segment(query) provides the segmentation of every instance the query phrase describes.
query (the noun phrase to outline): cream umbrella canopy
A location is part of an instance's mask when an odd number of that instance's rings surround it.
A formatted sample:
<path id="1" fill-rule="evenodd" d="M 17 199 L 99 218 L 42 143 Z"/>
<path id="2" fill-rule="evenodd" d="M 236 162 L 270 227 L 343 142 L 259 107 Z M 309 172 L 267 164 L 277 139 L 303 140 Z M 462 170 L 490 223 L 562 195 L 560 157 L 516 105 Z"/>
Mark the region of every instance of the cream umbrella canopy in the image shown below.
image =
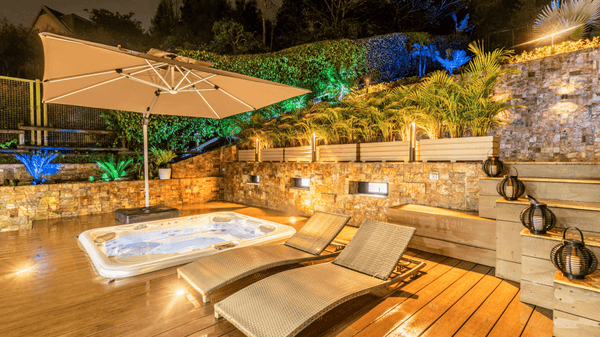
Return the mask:
<path id="1" fill-rule="evenodd" d="M 39 33 L 43 44 L 45 61 L 43 87 L 43 102 L 139 112 L 143 114 L 145 191 L 146 208 L 149 206 L 148 179 L 147 125 L 149 113 L 156 114 L 212 118 L 221 118 L 261 108 L 295 96 L 311 93 L 308 90 L 222 70 L 210 68 L 211 64 L 152 49 L 147 53 L 143 53 L 48 33 Z"/>

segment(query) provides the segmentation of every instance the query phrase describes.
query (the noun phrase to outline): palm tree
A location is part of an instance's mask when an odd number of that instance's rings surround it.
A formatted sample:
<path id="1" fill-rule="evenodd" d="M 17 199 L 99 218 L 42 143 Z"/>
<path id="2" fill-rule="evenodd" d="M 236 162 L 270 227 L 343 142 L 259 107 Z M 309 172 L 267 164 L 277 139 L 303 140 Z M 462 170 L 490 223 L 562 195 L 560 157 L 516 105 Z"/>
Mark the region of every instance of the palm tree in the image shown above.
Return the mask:
<path id="1" fill-rule="evenodd" d="M 568 37 L 575 40 L 588 36 L 591 30 L 598 26 L 598 20 L 600 16 L 600 0 L 566 0 L 561 2 L 560 0 L 553 0 L 550 5 L 546 6 L 538 16 L 538 18 L 533 28 L 534 33 L 540 37 L 551 36 L 553 40 Z"/>
<path id="2" fill-rule="evenodd" d="M 461 102 L 464 109 L 464 114 L 473 136 L 485 136 L 491 130 L 506 122 L 500 118 L 500 114 L 514 106 L 507 103 L 511 99 L 508 95 L 500 98 L 494 98 L 494 90 L 501 80 L 503 75 L 510 73 L 517 73 L 518 71 L 500 67 L 500 63 L 513 53 L 502 49 L 497 49 L 492 52 L 485 53 L 482 45 L 477 43 L 471 43 L 468 48 L 474 55 L 473 59 L 467 66 L 466 70 L 461 75 L 459 81 L 461 85 Z"/>

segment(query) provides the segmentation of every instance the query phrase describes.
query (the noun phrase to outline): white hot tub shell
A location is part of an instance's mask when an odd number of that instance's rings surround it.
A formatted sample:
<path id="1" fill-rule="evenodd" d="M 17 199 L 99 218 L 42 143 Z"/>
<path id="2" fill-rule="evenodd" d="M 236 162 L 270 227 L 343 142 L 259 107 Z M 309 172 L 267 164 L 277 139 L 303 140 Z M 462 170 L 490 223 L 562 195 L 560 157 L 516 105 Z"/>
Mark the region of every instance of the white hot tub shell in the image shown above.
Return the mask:
<path id="1" fill-rule="evenodd" d="M 125 225 L 92 229 L 79 234 L 79 241 L 90 258 L 97 271 L 101 276 L 109 278 L 120 278 L 138 275 L 194 261 L 200 257 L 216 253 L 222 250 L 281 241 L 292 236 L 296 232 L 293 227 L 272 222 L 232 212 L 219 212 Z"/>

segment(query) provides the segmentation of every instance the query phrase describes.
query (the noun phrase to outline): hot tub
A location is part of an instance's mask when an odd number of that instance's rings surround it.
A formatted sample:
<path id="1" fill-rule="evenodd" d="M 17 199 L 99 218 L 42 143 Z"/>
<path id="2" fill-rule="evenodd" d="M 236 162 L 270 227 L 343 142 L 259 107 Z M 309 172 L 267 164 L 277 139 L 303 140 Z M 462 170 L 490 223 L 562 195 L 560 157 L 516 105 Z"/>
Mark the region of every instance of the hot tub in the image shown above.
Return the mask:
<path id="1" fill-rule="evenodd" d="M 119 278 L 128 277 L 190 262 L 202 256 L 216 253 L 222 250 L 283 240 L 292 236 L 296 232 L 293 227 L 247 216 L 232 212 L 213 213 L 132 224 L 92 229 L 79 234 L 79 241 L 91 259 L 93 264 L 100 275 L 109 278 Z"/>

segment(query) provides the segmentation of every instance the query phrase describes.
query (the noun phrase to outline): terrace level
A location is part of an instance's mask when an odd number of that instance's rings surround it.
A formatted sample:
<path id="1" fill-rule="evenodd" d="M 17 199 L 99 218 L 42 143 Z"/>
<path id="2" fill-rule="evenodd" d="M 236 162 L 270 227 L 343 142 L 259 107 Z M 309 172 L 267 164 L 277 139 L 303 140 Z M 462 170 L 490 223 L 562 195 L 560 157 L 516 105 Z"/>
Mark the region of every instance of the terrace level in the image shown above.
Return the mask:
<path id="1" fill-rule="evenodd" d="M 34 222 L 33 229 L 0 233 L 0 336 L 244 336 L 241 332 L 225 320 L 214 320 L 212 304 L 203 304 L 200 295 L 177 278 L 176 267 L 111 282 L 95 273 L 86 255 L 78 246 L 75 236 L 88 229 L 116 225 L 113 213 Z M 362 296 L 340 306 L 302 332 L 306 336 L 552 336 L 552 312 L 519 302 L 519 284 L 495 278 L 493 268 L 469 262 L 410 249 L 407 254 L 428 263 L 418 278 L 401 283 L 385 293 Z M 181 216 L 218 211 L 233 211 L 252 216 L 299 227 L 304 223 L 305 218 L 270 210 L 230 203 L 212 202 L 197 208 L 183 207 Z M 243 285 L 248 280 L 242 280 L 216 295 L 216 300 Z M 355 231 L 348 226 L 337 239 L 342 242 L 350 239 Z"/>

